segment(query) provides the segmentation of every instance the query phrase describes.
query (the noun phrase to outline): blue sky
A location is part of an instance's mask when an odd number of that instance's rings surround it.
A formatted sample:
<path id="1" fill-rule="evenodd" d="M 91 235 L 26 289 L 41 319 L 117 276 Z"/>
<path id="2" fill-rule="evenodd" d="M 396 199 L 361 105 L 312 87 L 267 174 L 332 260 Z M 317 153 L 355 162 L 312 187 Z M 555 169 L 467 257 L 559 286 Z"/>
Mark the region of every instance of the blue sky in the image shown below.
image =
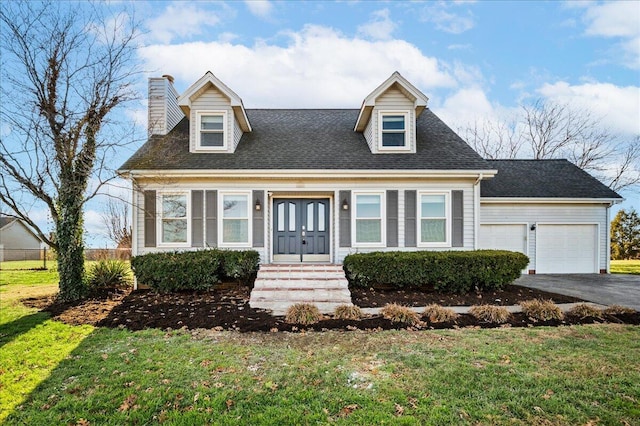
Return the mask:
<path id="1" fill-rule="evenodd" d="M 180 93 L 209 70 L 235 91 L 243 100 L 246 108 L 358 108 L 365 96 L 396 69 L 429 97 L 430 108 L 455 130 L 465 128 L 478 119 L 504 119 L 517 112 L 519 104 L 540 98 L 591 110 L 617 137 L 630 139 L 640 133 L 640 1 L 603 2 L 477 1 L 430 2 L 320 1 L 278 2 L 271 1 L 195 2 L 112 2 L 109 7 L 134 11 L 145 32 L 141 37 L 140 60 L 145 73 L 138 82 L 141 93 L 146 93 L 146 77 L 168 74 L 174 76 L 176 87 Z M 137 121 L 142 130 L 146 125 L 146 105 L 145 101 L 130 106 L 128 117 Z M 98 206 L 89 206 L 86 223 L 94 229 L 99 229 Z M 622 193 L 628 200 L 621 207 L 640 209 L 638 193 Z M 88 245 L 105 245 L 98 232 L 88 234 Z M 121 152 L 117 162 L 131 153 Z"/>

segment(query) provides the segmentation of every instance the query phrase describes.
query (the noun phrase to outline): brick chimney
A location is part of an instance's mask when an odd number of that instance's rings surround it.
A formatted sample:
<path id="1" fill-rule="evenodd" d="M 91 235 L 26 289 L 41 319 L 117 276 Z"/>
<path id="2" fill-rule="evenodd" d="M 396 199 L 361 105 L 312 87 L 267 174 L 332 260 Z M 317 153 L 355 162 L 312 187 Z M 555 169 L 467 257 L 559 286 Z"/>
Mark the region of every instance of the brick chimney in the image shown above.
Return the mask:
<path id="1" fill-rule="evenodd" d="M 165 135 L 171 131 L 180 121 L 184 115 L 177 102 L 178 94 L 173 85 L 174 78 L 168 74 L 161 77 L 155 77 L 149 78 L 148 95 L 149 93 L 148 106 L 148 130 L 149 136 L 154 135 Z"/>

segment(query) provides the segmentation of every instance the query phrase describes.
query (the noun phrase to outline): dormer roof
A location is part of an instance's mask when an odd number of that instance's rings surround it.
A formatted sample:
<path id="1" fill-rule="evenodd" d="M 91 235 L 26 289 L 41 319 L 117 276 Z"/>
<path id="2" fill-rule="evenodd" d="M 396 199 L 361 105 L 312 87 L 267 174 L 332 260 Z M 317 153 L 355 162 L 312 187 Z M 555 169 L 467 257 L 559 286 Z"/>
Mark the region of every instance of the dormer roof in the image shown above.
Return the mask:
<path id="1" fill-rule="evenodd" d="M 209 88 L 213 86 L 229 99 L 232 108 L 236 119 L 244 132 L 251 132 L 252 129 L 241 98 L 232 90 L 221 81 L 211 72 L 207 71 L 203 76 L 186 90 L 178 99 L 178 104 L 188 118 L 190 114 L 192 101 L 197 98 Z"/>
<path id="2" fill-rule="evenodd" d="M 396 70 L 392 75 L 366 97 L 363 102 L 356 122 L 354 130 L 360 132 L 364 130 L 370 118 L 377 99 L 390 88 L 393 86 L 397 87 L 406 97 L 414 103 L 415 113 L 417 118 L 427 106 L 428 97 L 424 94 L 407 80 Z"/>

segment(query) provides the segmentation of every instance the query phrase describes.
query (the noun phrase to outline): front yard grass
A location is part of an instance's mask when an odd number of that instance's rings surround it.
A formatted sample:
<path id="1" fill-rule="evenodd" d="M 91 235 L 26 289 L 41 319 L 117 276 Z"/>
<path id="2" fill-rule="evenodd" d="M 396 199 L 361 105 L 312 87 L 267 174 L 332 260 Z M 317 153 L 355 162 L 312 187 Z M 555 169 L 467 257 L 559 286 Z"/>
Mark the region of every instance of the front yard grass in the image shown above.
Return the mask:
<path id="1" fill-rule="evenodd" d="M 610 267 L 611 273 L 630 274 L 640 275 L 640 259 L 633 260 L 611 260 L 611 265 Z"/>
<path id="2" fill-rule="evenodd" d="M 3 296 L 25 292 L 11 289 L 0 298 L 0 420 L 10 424 L 302 424 L 527 424 L 640 424 L 640 327 L 610 324 L 551 328 L 464 329 L 440 331 L 249 333 L 150 329 L 137 331 L 64 325 Z"/>

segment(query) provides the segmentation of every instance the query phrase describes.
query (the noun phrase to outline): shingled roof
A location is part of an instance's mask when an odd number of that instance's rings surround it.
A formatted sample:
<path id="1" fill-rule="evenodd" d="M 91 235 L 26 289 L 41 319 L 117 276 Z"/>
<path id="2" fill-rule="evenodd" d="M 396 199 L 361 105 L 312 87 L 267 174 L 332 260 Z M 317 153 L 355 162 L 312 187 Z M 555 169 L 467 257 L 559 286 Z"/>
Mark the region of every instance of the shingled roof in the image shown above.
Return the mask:
<path id="1" fill-rule="evenodd" d="M 622 199 L 622 197 L 586 172 L 565 159 L 551 160 L 487 160 L 491 167 L 498 170 L 497 175 L 490 180 L 482 181 L 481 186 L 481 197 L 545 198 L 551 198 Z"/>
<path id="2" fill-rule="evenodd" d="M 247 114 L 254 131 L 243 134 L 235 153 L 189 153 L 189 122 L 185 117 L 167 136 L 153 136 L 128 160 L 121 166 L 120 170 L 300 170 L 492 170 L 491 166 L 435 115 L 426 108 L 417 120 L 417 154 L 372 154 L 363 135 L 353 130 L 360 110 L 300 110 L 248 109 Z"/>

